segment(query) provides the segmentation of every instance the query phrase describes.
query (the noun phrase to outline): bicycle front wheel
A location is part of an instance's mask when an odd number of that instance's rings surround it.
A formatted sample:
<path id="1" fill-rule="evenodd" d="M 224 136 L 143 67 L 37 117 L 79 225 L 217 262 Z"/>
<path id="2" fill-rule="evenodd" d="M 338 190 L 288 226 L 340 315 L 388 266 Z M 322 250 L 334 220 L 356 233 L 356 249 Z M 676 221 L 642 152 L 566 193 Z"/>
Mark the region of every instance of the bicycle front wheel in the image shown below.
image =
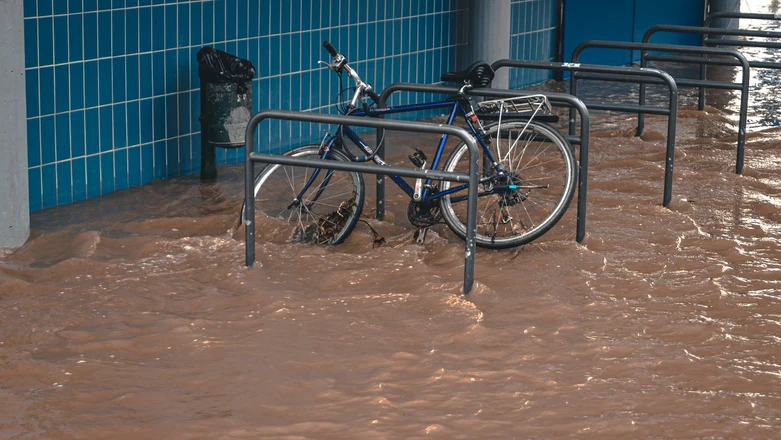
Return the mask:
<path id="1" fill-rule="evenodd" d="M 289 242 L 335 245 L 343 242 L 353 229 L 358 221 L 364 202 L 364 183 L 361 173 L 331 170 L 327 169 L 270 164 L 257 175 L 254 184 L 254 192 L 256 216 L 260 213 L 282 221 L 278 233 L 287 235 Z M 319 145 L 310 145 L 296 148 L 284 154 L 288 156 L 309 159 L 319 159 L 323 157 Z M 350 160 L 342 153 L 331 149 L 325 159 L 346 162 Z M 242 206 L 242 220 L 246 217 Z"/>
<path id="2" fill-rule="evenodd" d="M 480 159 L 483 181 L 480 185 L 477 214 L 476 245 L 486 248 L 497 249 L 510 248 L 528 243 L 538 238 L 550 229 L 563 215 L 572 200 L 575 188 L 577 168 L 571 145 L 558 131 L 543 123 L 532 121 L 502 121 L 501 126 L 497 123 L 486 127 L 488 138 L 486 142 L 504 174 L 498 173 L 495 166 L 487 161 L 484 154 Z M 465 240 L 467 211 L 465 191 L 441 197 L 441 208 L 444 219 L 456 235 Z M 451 154 L 444 166 L 444 170 L 468 173 L 469 157 L 467 147 L 461 142 Z M 451 187 L 451 182 L 443 182 L 443 191 Z"/>

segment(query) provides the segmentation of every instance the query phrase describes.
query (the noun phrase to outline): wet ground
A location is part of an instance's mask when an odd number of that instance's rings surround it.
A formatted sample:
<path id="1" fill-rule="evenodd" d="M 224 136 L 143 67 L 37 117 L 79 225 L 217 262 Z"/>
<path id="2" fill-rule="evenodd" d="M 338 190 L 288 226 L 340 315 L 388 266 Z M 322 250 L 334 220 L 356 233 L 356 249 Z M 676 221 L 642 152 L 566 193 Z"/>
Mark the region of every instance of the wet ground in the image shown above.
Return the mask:
<path id="1" fill-rule="evenodd" d="M 555 228 L 538 241 L 517 250 L 477 252 L 476 290 L 466 298 L 460 296 L 464 245 L 442 225 L 429 234 L 425 245 L 413 244 L 403 194 L 393 189 L 385 222 L 373 222 L 370 202 L 365 217 L 387 240 L 386 245 L 374 249 L 371 230 L 361 223 L 345 244 L 331 248 L 289 244 L 258 229 L 257 265 L 246 270 L 242 230 L 235 227 L 242 194 L 242 168 L 222 166 L 218 183 L 204 186 L 192 175 L 32 214 L 33 234 L 25 246 L 0 260 L 0 438 L 92 439 L 321 438 L 781 438 L 781 160 L 778 153 L 781 136 L 768 107 L 752 106 L 744 175 L 735 175 L 735 96 L 727 94 L 703 113 L 687 107 L 680 111 L 672 205 L 662 208 L 665 118 L 653 117 L 643 138 L 633 137 L 633 116 L 596 114 L 590 159 L 587 237 L 582 244 L 575 243 L 575 205 Z M 433 143 L 417 136 L 393 134 L 391 155 L 401 164 L 414 146 Z M 775 72 L 756 73 L 757 84 L 773 84 Z"/>

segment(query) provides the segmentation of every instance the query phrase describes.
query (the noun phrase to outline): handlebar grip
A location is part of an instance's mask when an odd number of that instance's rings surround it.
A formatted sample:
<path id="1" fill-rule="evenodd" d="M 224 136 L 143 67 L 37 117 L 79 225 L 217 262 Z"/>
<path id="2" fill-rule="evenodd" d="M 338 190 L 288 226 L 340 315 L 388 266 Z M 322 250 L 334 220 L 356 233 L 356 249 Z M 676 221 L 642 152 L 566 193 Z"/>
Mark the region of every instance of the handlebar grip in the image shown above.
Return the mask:
<path id="1" fill-rule="evenodd" d="M 325 41 L 322 46 L 327 50 L 332 57 L 336 57 L 338 54 L 336 50 L 332 44 L 328 41 Z"/>

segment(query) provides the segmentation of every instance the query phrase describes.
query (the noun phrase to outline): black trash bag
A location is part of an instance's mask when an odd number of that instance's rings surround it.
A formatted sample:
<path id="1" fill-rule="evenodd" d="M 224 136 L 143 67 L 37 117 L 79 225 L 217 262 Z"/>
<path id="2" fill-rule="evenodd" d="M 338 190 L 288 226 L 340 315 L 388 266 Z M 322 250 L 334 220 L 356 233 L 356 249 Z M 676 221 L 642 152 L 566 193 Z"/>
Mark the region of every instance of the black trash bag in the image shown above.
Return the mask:
<path id="1" fill-rule="evenodd" d="M 256 75 L 255 67 L 250 61 L 235 56 L 226 52 L 207 46 L 201 49 L 197 54 L 197 60 L 199 64 L 198 74 L 201 80 L 218 83 L 235 83 L 241 88 L 246 87 L 247 81 L 251 81 Z"/>

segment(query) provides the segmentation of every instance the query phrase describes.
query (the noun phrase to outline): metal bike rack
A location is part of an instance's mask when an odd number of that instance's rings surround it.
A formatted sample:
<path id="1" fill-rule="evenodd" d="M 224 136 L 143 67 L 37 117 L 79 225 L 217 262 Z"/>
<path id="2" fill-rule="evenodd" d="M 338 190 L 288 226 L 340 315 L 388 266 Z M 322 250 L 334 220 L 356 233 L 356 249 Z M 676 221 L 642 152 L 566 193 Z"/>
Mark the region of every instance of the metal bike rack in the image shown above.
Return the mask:
<path id="1" fill-rule="evenodd" d="M 477 196 L 479 177 L 478 159 L 480 153 L 476 143 L 471 134 L 462 128 L 449 125 L 442 125 L 410 121 L 405 121 L 275 110 L 267 110 L 254 115 L 248 123 L 245 136 L 245 218 L 245 246 L 246 266 L 251 267 L 255 260 L 255 251 L 254 162 L 260 163 L 315 167 L 352 172 L 370 173 L 380 175 L 396 175 L 406 177 L 454 181 L 468 184 L 466 237 L 465 242 L 464 294 L 470 293 L 474 283 L 474 269 L 476 222 Z M 452 135 L 461 138 L 467 146 L 469 154 L 469 174 L 442 171 L 424 170 L 393 166 L 383 166 L 371 163 L 344 162 L 297 158 L 279 155 L 260 154 L 254 152 L 256 126 L 265 119 L 270 119 L 355 126 Z"/>
<path id="2" fill-rule="evenodd" d="M 466 95 L 496 98 L 508 98 L 538 94 L 545 95 L 553 106 L 557 106 L 575 108 L 580 115 L 581 123 L 580 136 L 569 135 L 564 137 L 571 143 L 579 145 L 578 202 L 576 226 L 576 242 L 581 243 L 585 238 L 588 162 L 588 156 L 590 121 L 588 110 L 581 100 L 569 94 L 548 92 L 536 92 L 482 88 L 465 90 Z M 461 88 L 452 86 L 432 85 L 409 83 L 393 83 L 381 92 L 378 106 L 385 106 L 389 97 L 396 92 L 402 91 L 452 95 L 459 93 Z M 382 219 L 384 215 L 384 180 L 378 175 L 377 184 L 377 218 Z M 377 130 L 378 155 L 384 156 L 384 139 L 382 130 Z"/>
<path id="3" fill-rule="evenodd" d="M 663 206 L 667 207 L 671 201 L 672 193 L 672 181 L 678 100 L 678 89 L 674 79 L 668 73 L 655 69 L 567 63 L 557 63 L 503 59 L 491 64 L 494 71 L 504 67 L 525 68 L 572 72 L 570 93 L 577 97 L 576 78 L 644 84 L 666 84 L 669 90 L 668 108 L 607 103 L 584 102 L 588 109 L 619 111 L 639 114 L 644 113 L 664 115 L 668 116 Z M 569 132 L 574 134 L 574 116 L 571 109 Z M 580 75 L 580 73 L 590 73 L 595 75 Z"/>
<path id="4" fill-rule="evenodd" d="M 743 169 L 747 118 L 748 94 L 750 75 L 750 69 L 748 61 L 743 54 L 733 49 L 671 45 L 664 44 L 636 43 L 590 40 L 580 44 L 573 50 L 572 61 L 576 62 L 581 52 L 588 48 L 598 48 L 636 50 L 641 50 L 641 67 L 645 68 L 648 59 L 658 59 L 658 56 L 648 56 L 645 52 L 650 51 L 680 53 L 701 55 L 700 57 L 684 56 L 665 56 L 665 60 L 672 61 L 699 64 L 723 64 L 726 60 L 720 59 L 703 58 L 704 55 L 725 55 L 736 59 L 738 64 L 743 70 L 742 79 L 740 83 L 676 79 L 677 87 L 700 87 L 741 91 L 740 116 L 738 130 L 736 169 L 736 174 L 741 174 Z M 644 126 L 644 114 L 640 113 L 638 117 L 638 133 L 642 133 Z M 645 86 L 641 84 L 639 105 L 645 105 Z"/>
<path id="5" fill-rule="evenodd" d="M 781 16 L 770 14 L 756 14 L 733 12 L 719 12 L 713 14 L 706 19 L 703 27 L 660 25 L 651 27 L 644 35 L 643 42 L 648 42 L 653 34 L 663 32 L 700 34 L 703 47 L 704 46 L 761 47 L 759 48 L 777 49 L 781 48 L 781 42 L 733 40 L 707 38 L 708 35 L 733 36 L 744 36 L 768 38 L 781 38 L 781 32 L 739 29 L 727 29 L 710 27 L 715 18 L 739 18 L 773 20 L 781 20 Z M 781 63 L 758 61 L 749 61 L 749 67 L 756 68 L 781 69 Z M 701 86 L 698 97 L 698 110 L 703 111 L 705 102 L 705 91 Z M 706 80 L 705 65 L 701 65 L 699 80 Z M 737 65 L 730 63 L 724 63 L 728 65 Z"/>

